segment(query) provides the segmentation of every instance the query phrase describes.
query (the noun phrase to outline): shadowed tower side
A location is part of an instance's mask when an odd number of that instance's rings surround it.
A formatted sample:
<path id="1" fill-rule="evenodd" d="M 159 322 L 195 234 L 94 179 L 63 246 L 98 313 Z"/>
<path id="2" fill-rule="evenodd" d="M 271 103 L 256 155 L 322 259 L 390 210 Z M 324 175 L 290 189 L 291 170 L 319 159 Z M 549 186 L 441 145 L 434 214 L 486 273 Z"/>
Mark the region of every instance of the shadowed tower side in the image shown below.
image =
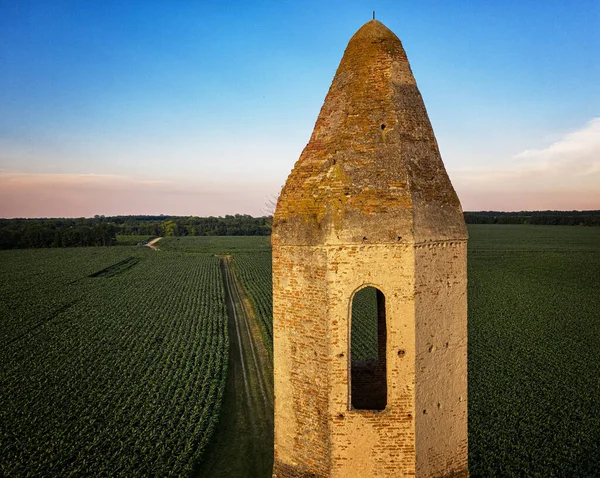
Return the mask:
<path id="1" fill-rule="evenodd" d="M 279 196 L 273 224 L 273 270 L 275 398 L 275 476 L 337 476 L 341 477 L 467 475 L 466 286 L 466 231 L 460 203 L 445 171 L 427 113 L 400 40 L 380 22 L 373 20 L 364 25 L 350 40 L 319 115 L 312 135 Z M 374 291 L 374 361 L 354 360 L 352 342 L 360 339 L 352 326 L 354 301 L 367 289 Z"/>

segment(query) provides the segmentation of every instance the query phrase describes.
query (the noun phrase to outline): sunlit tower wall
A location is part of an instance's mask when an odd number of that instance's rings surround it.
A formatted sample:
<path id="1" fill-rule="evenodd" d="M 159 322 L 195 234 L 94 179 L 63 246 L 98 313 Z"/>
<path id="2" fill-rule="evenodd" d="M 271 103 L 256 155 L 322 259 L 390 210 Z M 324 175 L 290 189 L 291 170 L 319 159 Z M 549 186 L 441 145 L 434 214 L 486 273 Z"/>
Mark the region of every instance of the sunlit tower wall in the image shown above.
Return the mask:
<path id="1" fill-rule="evenodd" d="M 444 168 L 430 121 L 400 40 L 380 22 L 373 20 L 361 27 L 350 40 L 316 122 L 312 136 L 290 174 L 278 200 L 273 223 L 273 308 L 275 388 L 275 450 L 274 477 L 400 477 L 467 476 L 467 322 L 466 229 L 460 203 Z M 367 366 L 352 359 L 352 309 L 354 297 L 369 286 L 376 291 L 377 358 Z"/>

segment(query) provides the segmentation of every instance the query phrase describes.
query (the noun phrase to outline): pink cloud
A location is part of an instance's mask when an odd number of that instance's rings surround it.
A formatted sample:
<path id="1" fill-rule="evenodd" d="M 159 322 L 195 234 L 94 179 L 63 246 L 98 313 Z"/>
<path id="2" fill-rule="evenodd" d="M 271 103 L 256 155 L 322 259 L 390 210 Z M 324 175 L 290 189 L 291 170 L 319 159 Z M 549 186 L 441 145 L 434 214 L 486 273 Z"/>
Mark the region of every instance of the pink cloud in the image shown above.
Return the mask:
<path id="1" fill-rule="evenodd" d="M 567 210 L 600 209 L 600 118 L 595 118 L 580 129 L 566 135 L 546 148 L 524 151 L 505 163 L 503 167 L 493 169 L 461 170 L 451 172 L 451 178 L 465 210 L 543 210 L 550 209 Z"/>
<path id="2" fill-rule="evenodd" d="M 244 187 L 234 184 L 219 186 L 203 184 L 181 183 L 158 180 L 144 180 L 115 175 L 75 174 L 39 174 L 5 173 L 0 172 L 0 217 L 89 217 L 97 214 L 106 215 L 149 214 L 197 215 L 201 216 L 243 213 L 261 215 L 264 207 L 267 186 L 261 185 Z"/>
<path id="3" fill-rule="evenodd" d="M 244 213 L 255 215 L 264 215 L 268 196 L 279 189 L 276 184 L 234 181 L 216 183 L 134 178 L 126 176 L 105 174 L 35 174 L 0 171 L 0 217 L 87 217 L 95 215 L 164 214 L 205 216 Z M 543 149 L 524 151 L 508 161 L 503 167 L 483 169 L 450 171 L 450 175 L 465 210 L 600 209 L 600 118 L 596 118 L 577 131 L 567 134 L 560 140 Z"/>

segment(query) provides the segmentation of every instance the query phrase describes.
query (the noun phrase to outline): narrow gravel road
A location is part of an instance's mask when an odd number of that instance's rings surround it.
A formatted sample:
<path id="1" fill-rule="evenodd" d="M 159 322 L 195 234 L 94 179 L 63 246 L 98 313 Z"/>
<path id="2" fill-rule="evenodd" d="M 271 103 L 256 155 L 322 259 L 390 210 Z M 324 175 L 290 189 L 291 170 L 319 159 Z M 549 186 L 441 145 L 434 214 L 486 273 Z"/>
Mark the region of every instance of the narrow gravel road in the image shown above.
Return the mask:
<path id="1" fill-rule="evenodd" d="M 148 247 L 155 250 L 161 250 L 155 245 L 160 239 L 161 241 L 162 237 L 158 237 L 148 242 L 146 245 Z"/>

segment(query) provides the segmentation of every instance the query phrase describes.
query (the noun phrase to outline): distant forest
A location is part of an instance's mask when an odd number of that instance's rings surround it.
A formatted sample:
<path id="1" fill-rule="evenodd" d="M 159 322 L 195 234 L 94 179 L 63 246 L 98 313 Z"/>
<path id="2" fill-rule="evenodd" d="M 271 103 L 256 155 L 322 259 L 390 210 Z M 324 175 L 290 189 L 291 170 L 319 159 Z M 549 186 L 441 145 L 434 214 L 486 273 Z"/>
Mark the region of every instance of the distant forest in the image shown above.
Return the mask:
<path id="1" fill-rule="evenodd" d="M 564 225 L 587 226 L 600 226 L 600 210 L 590 210 L 586 211 L 531 211 L 509 212 L 492 211 L 470 212 L 464 212 L 465 220 L 467 224 L 521 224 L 544 225 Z"/>
<path id="2" fill-rule="evenodd" d="M 271 235 L 271 217 L 254 217 L 247 215 L 228 215 L 224 217 L 194 217 L 162 216 L 121 216 L 68 219 L 0 219 L 0 249 L 90 246 L 100 246 L 115 245 L 117 241 L 117 234 L 128 235 L 163 236 L 234 236 Z"/>
<path id="3" fill-rule="evenodd" d="M 266 236 L 271 234 L 271 217 L 254 217 L 240 214 L 221 217 L 143 216 L 96 216 L 92 218 L 64 219 L 0 219 L 0 249 L 93 246 L 117 245 L 117 234 L 125 235 L 166 236 Z M 600 226 L 600 210 L 592 211 L 531 211 L 511 212 L 489 211 L 464 213 L 466 224 L 518 224 Z"/>

